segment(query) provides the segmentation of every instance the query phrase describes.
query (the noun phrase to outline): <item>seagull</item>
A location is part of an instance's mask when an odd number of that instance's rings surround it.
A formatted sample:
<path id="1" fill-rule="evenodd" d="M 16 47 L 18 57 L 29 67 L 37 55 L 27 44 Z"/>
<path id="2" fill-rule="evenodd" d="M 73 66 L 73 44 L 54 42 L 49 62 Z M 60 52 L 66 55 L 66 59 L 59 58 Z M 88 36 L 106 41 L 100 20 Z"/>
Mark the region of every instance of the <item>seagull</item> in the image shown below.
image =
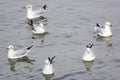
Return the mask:
<path id="1" fill-rule="evenodd" d="M 33 25 L 33 20 L 31 20 L 30 24 L 32 28 L 32 32 L 35 34 L 44 34 L 45 32 L 44 26 L 43 23 L 40 23 L 39 26 L 34 24 Z"/>
<path id="2" fill-rule="evenodd" d="M 14 48 L 11 44 L 8 48 L 8 58 L 11 59 L 15 59 L 25 57 L 29 51 L 30 51 L 33 46 L 32 44 L 30 47 L 29 47 L 19 50 L 14 50 Z"/>
<path id="3" fill-rule="evenodd" d="M 27 18 L 29 19 L 33 19 L 42 17 L 42 14 L 46 11 L 47 5 L 45 4 L 41 9 L 34 11 L 32 9 L 32 5 L 28 4 L 23 8 L 26 8 L 27 10 Z"/>
<path id="4" fill-rule="evenodd" d="M 111 31 L 110 26 L 112 26 L 110 22 L 105 22 L 105 26 L 103 27 L 102 27 L 97 23 L 96 22 L 96 27 L 94 27 L 94 28 L 99 36 L 104 37 L 111 37 L 112 36 L 112 32 Z"/>
<path id="5" fill-rule="evenodd" d="M 91 48 L 92 48 L 94 44 L 89 44 L 85 47 L 87 47 L 85 52 L 83 56 L 82 57 L 83 61 L 93 61 L 95 58 L 95 56 Z"/>
<path id="6" fill-rule="evenodd" d="M 45 60 L 45 64 L 42 72 L 44 76 L 45 75 L 53 75 L 54 73 L 54 68 L 52 64 L 53 62 L 54 57 L 55 58 L 55 56 L 52 58 L 50 60 L 49 56 L 47 60 Z"/>

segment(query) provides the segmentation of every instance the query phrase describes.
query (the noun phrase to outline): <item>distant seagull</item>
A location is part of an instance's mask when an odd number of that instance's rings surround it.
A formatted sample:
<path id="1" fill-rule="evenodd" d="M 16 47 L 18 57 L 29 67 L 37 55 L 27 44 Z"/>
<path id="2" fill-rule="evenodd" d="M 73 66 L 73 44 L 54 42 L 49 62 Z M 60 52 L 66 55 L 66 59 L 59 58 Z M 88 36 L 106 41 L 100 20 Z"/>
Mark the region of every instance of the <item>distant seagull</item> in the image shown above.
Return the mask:
<path id="1" fill-rule="evenodd" d="M 43 23 L 40 23 L 40 25 L 37 25 L 33 24 L 33 20 L 29 20 L 31 21 L 29 25 L 31 25 L 32 29 L 32 32 L 35 34 L 44 34 L 45 32 L 44 26 Z"/>
<path id="2" fill-rule="evenodd" d="M 8 58 L 10 59 L 14 59 L 21 58 L 27 55 L 27 54 L 31 49 L 33 46 L 33 45 L 29 47 L 19 50 L 14 50 L 14 48 L 11 44 L 8 48 Z"/>
<path id="3" fill-rule="evenodd" d="M 49 56 L 47 60 L 45 60 L 45 64 L 42 72 L 44 76 L 45 75 L 53 75 L 54 73 L 54 69 L 52 64 L 53 62 L 54 57 L 55 58 L 55 56 L 52 58 L 50 60 Z"/>
<path id="4" fill-rule="evenodd" d="M 94 28 L 97 32 L 98 35 L 102 37 L 108 37 L 112 36 L 112 32 L 111 31 L 110 26 L 112 26 L 110 22 L 105 22 L 105 26 L 103 27 L 102 27 L 97 23 L 96 22 L 96 27 Z"/>
<path id="5" fill-rule="evenodd" d="M 93 61 L 95 58 L 95 56 L 92 50 L 93 49 L 91 49 L 94 44 L 89 44 L 86 46 L 86 50 L 83 56 L 82 57 L 83 61 Z"/>
<path id="6" fill-rule="evenodd" d="M 29 19 L 33 19 L 43 17 L 42 14 L 43 16 L 43 14 L 46 10 L 47 5 L 45 4 L 41 9 L 34 11 L 32 10 L 32 6 L 29 4 L 24 7 L 25 8 L 27 9 L 27 18 Z"/>

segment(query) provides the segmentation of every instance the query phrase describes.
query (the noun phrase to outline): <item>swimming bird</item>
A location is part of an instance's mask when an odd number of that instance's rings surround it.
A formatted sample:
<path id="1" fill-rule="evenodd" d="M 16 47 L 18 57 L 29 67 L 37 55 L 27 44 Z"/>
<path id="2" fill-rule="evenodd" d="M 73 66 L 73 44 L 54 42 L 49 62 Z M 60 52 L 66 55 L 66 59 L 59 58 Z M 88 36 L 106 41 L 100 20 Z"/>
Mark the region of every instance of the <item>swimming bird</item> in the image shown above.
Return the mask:
<path id="1" fill-rule="evenodd" d="M 92 48 L 94 44 L 90 44 L 86 45 L 86 50 L 83 56 L 82 57 L 83 61 L 93 61 L 95 58 L 95 56 L 91 48 Z"/>
<path id="2" fill-rule="evenodd" d="M 27 54 L 31 49 L 33 46 L 32 44 L 30 47 L 29 47 L 22 49 L 18 50 L 14 50 L 14 48 L 11 44 L 8 48 L 8 58 L 10 59 L 14 59 L 21 58 L 27 55 Z"/>
<path id="3" fill-rule="evenodd" d="M 110 26 L 112 26 L 110 22 L 105 22 L 105 23 L 104 27 L 102 27 L 97 23 L 96 22 L 96 27 L 94 27 L 94 28 L 99 36 L 104 37 L 108 37 L 112 36 L 112 32 L 111 31 Z"/>
<path id="4" fill-rule="evenodd" d="M 29 19 L 33 19 L 43 17 L 43 13 L 47 12 L 46 11 L 47 5 L 45 4 L 41 9 L 34 11 L 33 12 L 32 5 L 28 4 L 23 8 L 26 8 L 27 10 L 27 18 Z"/>
<path id="5" fill-rule="evenodd" d="M 45 75 L 53 75 L 54 73 L 54 68 L 52 64 L 53 62 L 54 57 L 55 58 L 55 56 L 52 58 L 50 60 L 49 56 L 47 60 L 45 60 L 45 64 L 42 72 L 44 76 Z"/>
<path id="6" fill-rule="evenodd" d="M 44 26 L 43 23 L 41 23 L 38 25 L 33 24 L 33 20 L 31 20 L 30 24 L 32 28 L 32 32 L 35 34 L 44 34 L 45 32 Z"/>

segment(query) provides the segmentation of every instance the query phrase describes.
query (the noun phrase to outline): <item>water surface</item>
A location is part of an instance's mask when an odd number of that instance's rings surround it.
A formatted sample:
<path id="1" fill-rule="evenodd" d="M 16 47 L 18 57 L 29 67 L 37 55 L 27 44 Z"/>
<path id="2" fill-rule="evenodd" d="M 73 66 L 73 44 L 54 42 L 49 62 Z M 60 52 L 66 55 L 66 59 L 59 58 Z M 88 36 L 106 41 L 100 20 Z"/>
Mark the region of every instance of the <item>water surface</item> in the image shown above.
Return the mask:
<path id="1" fill-rule="evenodd" d="M 42 69 L 44 65 L 44 61 L 49 55 L 49 57 L 56 56 L 54 65 L 55 71 L 55 75 L 51 78 L 54 80 L 119 80 L 120 76 L 119 77 L 120 71 L 120 57 L 119 59 L 120 53 L 119 55 L 120 47 L 120 40 L 119 36 L 120 28 L 120 15 L 119 17 L 120 11 L 119 12 L 120 5 L 120 1 L 118 0 L 63 0 L 65 1 L 59 0 L 6 0 L 0 0 L 0 73 L 0 79 L 3 80 L 45 80 L 45 79 L 42 74 Z M 31 38 L 33 37 L 30 26 L 26 23 L 26 11 L 21 8 L 27 4 L 31 4 L 33 7 L 33 9 L 39 9 L 42 5 L 47 4 L 48 6 L 47 11 L 45 16 L 47 17 L 47 21 L 44 22 L 46 31 L 50 33 L 41 38 L 39 36 L 35 36 L 35 38 Z M 34 60 L 33 64 L 23 61 L 18 61 L 15 63 L 15 67 L 16 71 L 11 71 L 11 66 L 7 57 L 7 52 L 6 48 L 11 44 L 14 45 L 16 50 L 30 45 L 33 44 L 34 46 L 33 48 L 28 55 L 29 60 Z M 96 23 L 100 23 L 102 25 L 106 22 L 104 21 L 109 21 L 112 23 L 113 27 L 111 27 L 113 35 L 111 39 L 99 39 L 96 35 L 94 28 L 96 25 Z M 94 45 L 93 49 L 96 56 L 96 58 L 94 62 L 91 67 L 90 71 L 87 71 L 85 66 L 82 60 L 82 56 L 88 43 L 94 43 Z M 41 41 L 43 38 L 45 42 L 41 43 Z M 113 44 L 110 47 L 109 44 Z"/>

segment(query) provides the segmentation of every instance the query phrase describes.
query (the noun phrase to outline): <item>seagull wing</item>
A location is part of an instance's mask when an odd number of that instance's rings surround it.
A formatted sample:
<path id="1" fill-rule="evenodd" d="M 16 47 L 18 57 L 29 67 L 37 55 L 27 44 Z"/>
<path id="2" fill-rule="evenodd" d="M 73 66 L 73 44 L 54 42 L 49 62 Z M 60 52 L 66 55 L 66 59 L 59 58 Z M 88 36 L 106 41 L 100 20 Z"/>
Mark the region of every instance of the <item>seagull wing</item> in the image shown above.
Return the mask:
<path id="1" fill-rule="evenodd" d="M 99 33 L 103 34 L 105 31 L 105 29 L 101 27 L 95 27 L 95 30 Z"/>
<path id="2" fill-rule="evenodd" d="M 41 10 L 37 10 L 39 11 L 33 11 L 33 15 L 38 15 L 42 14 L 43 11 Z"/>
<path id="3" fill-rule="evenodd" d="M 29 52 L 33 45 L 31 46 L 30 47 L 19 50 L 14 51 L 14 56 L 21 56 L 25 55 Z"/>

